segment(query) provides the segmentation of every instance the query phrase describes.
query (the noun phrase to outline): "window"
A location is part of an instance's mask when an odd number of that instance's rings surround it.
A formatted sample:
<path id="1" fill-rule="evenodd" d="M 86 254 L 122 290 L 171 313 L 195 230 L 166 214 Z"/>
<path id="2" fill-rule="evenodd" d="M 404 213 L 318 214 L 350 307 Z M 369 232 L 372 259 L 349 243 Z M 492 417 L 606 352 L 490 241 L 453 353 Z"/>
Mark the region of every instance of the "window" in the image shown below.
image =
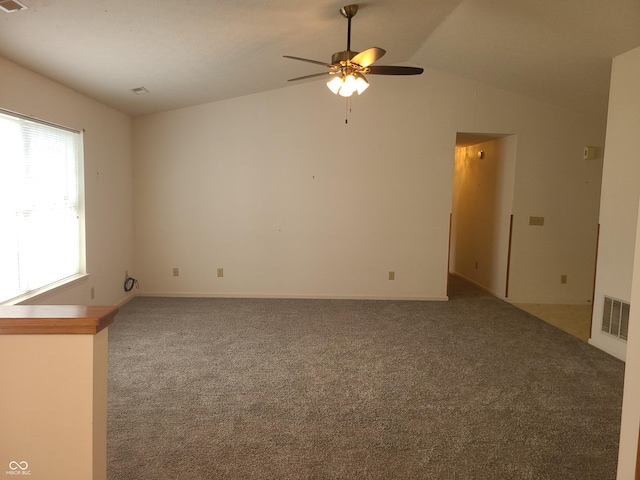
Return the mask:
<path id="1" fill-rule="evenodd" d="M 84 227 L 82 194 L 82 133 L 0 110 L 0 303 L 29 294 L 84 273 Z"/>

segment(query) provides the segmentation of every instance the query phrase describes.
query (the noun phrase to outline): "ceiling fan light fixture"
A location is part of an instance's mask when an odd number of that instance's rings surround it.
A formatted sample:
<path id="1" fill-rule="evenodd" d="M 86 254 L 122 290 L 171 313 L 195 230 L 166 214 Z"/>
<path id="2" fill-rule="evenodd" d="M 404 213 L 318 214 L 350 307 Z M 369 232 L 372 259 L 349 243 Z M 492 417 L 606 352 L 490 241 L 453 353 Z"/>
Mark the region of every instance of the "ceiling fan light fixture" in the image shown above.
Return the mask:
<path id="1" fill-rule="evenodd" d="M 358 4 L 344 6 L 339 12 L 348 20 L 347 33 L 347 50 L 333 53 L 331 63 L 287 55 L 283 57 L 319 65 L 329 68 L 329 71 L 293 78 L 288 81 L 303 80 L 316 77 L 322 77 L 328 74 L 331 77 L 326 86 L 335 94 L 344 97 L 351 97 L 354 93 L 361 94 L 368 88 L 369 84 L 363 73 L 382 75 L 418 75 L 423 73 L 423 69 L 418 67 L 394 66 L 371 66 L 386 53 L 384 49 L 372 47 L 360 52 L 351 50 L 351 20 L 358 10 Z"/>
<path id="2" fill-rule="evenodd" d="M 369 84 L 365 77 L 357 71 L 346 75 L 339 74 L 335 76 L 327 82 L 327 86 L 334 94 L 346 97 L 351 97 L 356 91 L 359 95 L 368 88 Z"/>
<path id="3" fill-rule="evenodd" d="M 369 86 L 369 84 L 364 75 L 360 74 L 361 73 L 356 73 L 356 90 L 358 94 L 359 95 L 363 93 Z"/>
<path id="4" fill-rule="evenodd" d="M 337 95 L 342 86 L 342 77 L 339 75 L 335 75 L 332 79 L 327 82 L 327 86 L 332 92 L 333 93 Z"/>
<path id="5" fill-rule="evenodd" d="M 346 97 L 350 97 L 357 89 L 357 81 L 355 75 L 350 73 L 344 77 L 342 85 L 338 92 L 340 96 Z"/>

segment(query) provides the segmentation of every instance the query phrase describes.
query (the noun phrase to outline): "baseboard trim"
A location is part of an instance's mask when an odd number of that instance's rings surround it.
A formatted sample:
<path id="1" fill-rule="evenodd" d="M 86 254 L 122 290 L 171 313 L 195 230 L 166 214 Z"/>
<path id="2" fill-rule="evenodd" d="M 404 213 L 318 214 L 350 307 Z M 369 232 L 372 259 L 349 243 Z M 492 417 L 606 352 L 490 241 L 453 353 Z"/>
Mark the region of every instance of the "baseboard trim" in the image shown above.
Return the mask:
<path id="1" fill-rule="evenodd" d="M 137 296 L 139 295 L 135 294 L 132 294 L 130 295 L 129 295 L 119 302 L 118 302 L 116 306 L 119 308 L 122 307 L 132 300 Z"/>
<path id="2" fill-rule="evenodd" d="M 383 301 L 449 301 L 449 296 L 437 297 L 426 297 L 384 296 L 332 295 L 288 295 L 266 294 L 217 293 L 202 293 L 180 292 L 141 292 L 134 296 L 147 297 L 202 298 L 245 298 L 268 299 L 306 299 L 329 300 L 360 300 Z"/>
<path id="3" fill-rule="evenodd" d="M 618 351 L 601 342 L 594 341 L 593 337 L 588 340 L 589 344 L 622 361 L 626 361 L 626 355 L 622 354 Z"/>
<path id="4" fill-rule="evenodd" d="M 507 298 L 500 294 L 491 290 L 485 286 L 480 284 L 473 280 L 461 274 L 452 271 L 452 275 L 459 277 L 472 284 L 476 287 L 493 296 L 508 303 L 511 303 Z"/>

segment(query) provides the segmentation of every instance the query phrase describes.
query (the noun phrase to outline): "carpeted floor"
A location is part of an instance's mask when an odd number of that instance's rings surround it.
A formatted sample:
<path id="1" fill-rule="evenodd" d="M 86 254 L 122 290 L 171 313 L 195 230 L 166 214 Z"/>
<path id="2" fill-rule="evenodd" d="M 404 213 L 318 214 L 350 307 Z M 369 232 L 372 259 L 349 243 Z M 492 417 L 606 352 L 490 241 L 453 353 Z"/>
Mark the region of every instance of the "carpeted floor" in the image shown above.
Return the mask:
<path id="1" fill-rule="evenodd" d="M 574 336 L 585 342 L 591 338 L 591 327 L 592 305 L 560 304 L 530 304 L 511 304 L 517 307 Z"/>
<path id="2" fill-rule="evenodd" d="M 108 436 L 108 479 L 553 479 L 615 479 L 624 363 L 522 311 L 453 277 L 449 302 L 422 302 L 238 299 L 137 298 L 124 306 L 109 332 L 110 356 Z"/>

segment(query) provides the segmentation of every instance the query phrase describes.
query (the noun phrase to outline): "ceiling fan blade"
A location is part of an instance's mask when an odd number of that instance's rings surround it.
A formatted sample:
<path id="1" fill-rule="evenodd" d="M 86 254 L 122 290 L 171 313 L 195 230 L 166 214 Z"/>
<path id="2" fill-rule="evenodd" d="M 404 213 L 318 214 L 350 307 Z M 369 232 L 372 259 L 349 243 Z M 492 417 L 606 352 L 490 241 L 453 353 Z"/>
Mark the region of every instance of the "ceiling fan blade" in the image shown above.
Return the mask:
<path id="1" fill-rule="evenodd" d="M 305 61 L 303 62 L 311 63 L 328 67 L 329 68 L 338 68 L 337 66 L 324 62 L 308 59 L 297 57 L 285 55 L 282 57 L 301 61 Z"/>
<path id="2" fill-rule="evenodd" d="M 314 77 L 318 77 L 332 74 L 332 72 L 323 72 L 321 73 L 313 74 L 295 78 L 287 80 L 290 81 L 294 81 L 312 78 Z"/>
<path id="3" fill-rule="evenodd" d="M 393 66 L 370 66 L 365 73 L 368 74 L 393 75 L 418 75 L 423 73 L 424 69 L 417 67 Z"/>
<path id="4" fill-rule="evenodd" d="M 383 49 L 377 47 L 373 47 L 356 54 L 351 60 L 352 63 L 355 63 L 363 67 L 368 67 L 383 56 L 385 55 L 386 51 Z"/>

